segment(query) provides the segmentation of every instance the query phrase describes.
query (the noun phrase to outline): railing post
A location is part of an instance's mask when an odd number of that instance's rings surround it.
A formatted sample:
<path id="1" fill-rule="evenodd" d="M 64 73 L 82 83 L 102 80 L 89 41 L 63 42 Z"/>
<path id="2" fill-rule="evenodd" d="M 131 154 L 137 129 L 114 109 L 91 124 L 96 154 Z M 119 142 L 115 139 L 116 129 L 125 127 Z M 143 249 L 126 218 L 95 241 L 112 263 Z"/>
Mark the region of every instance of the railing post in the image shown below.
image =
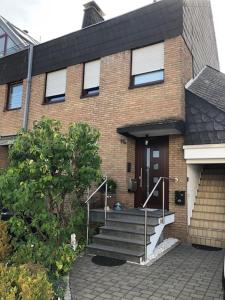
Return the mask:
<path id="1" fill-rule="evenodd" d="M 144 248 L 145 258 L 145 263 L 147 260 L 147 210 L 145 207 L 145 215 L 144 230 L 144 247 L 145 249 Z"/>
<path id="2" fill-rule="evenodd" d="M 162 188 L 163 192 L 162 190 L 163 194 L 163 224 L 165 224 L 165 178 L 163 178 L 162 186 L 163 184 Z"/>
<path id="3" fill-rule="evenodd" d="M 104 209 L 105 219 L 105 225 L 106 227 L 107 212 L 107 206 L 108 192 L 108 184 L 107 177 L 106 177 L 105 192 L 105 205 Z"/>
<path id="4" fill-rule="evenodd" d="M 88 200 L 87 205 L 87 227 L 86 238 L 86 242 L 88 246 L 89 243 L 89 231 L 90 217 L 90 204 Z M 87 198 L 88 199 L 89 197 L 89 189 L 88 187 Z"/>

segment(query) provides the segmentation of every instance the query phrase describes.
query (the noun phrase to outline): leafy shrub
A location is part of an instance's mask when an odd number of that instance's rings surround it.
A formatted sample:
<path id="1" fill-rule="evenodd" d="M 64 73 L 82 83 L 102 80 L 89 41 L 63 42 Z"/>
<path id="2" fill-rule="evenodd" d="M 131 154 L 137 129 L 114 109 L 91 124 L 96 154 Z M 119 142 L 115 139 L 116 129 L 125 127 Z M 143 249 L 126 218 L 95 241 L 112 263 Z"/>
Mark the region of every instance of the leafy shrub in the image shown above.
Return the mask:
<path id="1" fill-rule="evenodd" d="M 8 233 L 8 229 L 7 224 L 6 222 L 0 221 L 0 261 L 4 261 L 6 259 L 10 252 L 10 243 L 9 245 L 10 239 Z"/>
<path id="2" fill-rule="evenodd" d="M 45 272 L 41 267 L 37 266 L 31 264 L 18 267 L 8 267 L 0 263 L 0 300 L 15 300 L 19 299 L 26 300 L 49 300 L 53 299 L 53 293 L 52 286 L 49 282 L 47 276 Z"/>
<path id="3" fill-rule="evenodd" d="M 108 178 L 107 182 L 108 184 L 107 190 L 108 188 L 108 193 L 115 193 L 117 188 L 117 182 L 113 179 L 112 178 Z M 100 190 L 101 192 L 105 192 L 105 184 Z M 105 179 L 106 178 L 102 178 L 98 183 L 100 185 Z"/>
<path id="4" fill-rule="evenodd" d="M 73 250 L 69 246 L 71 233 L 76 233 L 79 243 L 84 240 L 84 229 L 86 214 L 81 202 L 88 187 L 99 178 L 101 161 L 98 152 L 99 132 L 85 123 L 72 124 L 66 133 L 62 132 L 60 122 L 44 118 L 40 121 L 35 123 L 33 129 L 20 133 L 9 151 L 9 167 L 0 177 L 0 200 L 6 208 L 15 215 L 9 220 L 10 230 L 13 237 L 11 243 L 13 251 L 12 262 L 19 264 L 23 264 L 27 262 L 39 263 L 58 276 L 67 273 L 75 258 Z"/>

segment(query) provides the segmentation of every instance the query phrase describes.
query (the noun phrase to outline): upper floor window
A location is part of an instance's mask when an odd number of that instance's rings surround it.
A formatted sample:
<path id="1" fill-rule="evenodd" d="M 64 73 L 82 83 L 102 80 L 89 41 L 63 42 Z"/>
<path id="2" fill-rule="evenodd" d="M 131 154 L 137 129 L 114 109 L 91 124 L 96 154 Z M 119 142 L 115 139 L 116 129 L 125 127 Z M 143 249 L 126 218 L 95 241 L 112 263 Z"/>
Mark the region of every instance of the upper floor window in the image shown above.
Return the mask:
<path id="1" fill-rule="evenodd" d="M 1 31 L 0 34 L 0 57 L 2 57 L 6 55 L 7 47 L 7 35 L 5 33 L 1 35 Z"/>
<path id="2" fill-rule="evenodd" d="M 8 86 L 8 94 L 7 109 L 10 110 L 21 108 L 22 104 L 23 85 L 23 83 L 21 82 L 17 82 L 15 83 L 10 83 Z"/>
<path id="3" fill-rule="evenodd" d="M 100 60 L 101 59 L 90 62 L 84 64 L 84 74 L 83 91 L 83 95 L 86 96 L 92 96 L 97 95 L 99 94 L 100 76 Z"/>
<path id="4" fill-rule="evenodd" d="M 161 82 L 164 80 L 164 43 L 161 43 L 153 45 L 137 49 L 132 51 L 132 59 L 131 82 L 131 86 L 142 86 L 147 85 L 152 83 Z"/>
<path id="5" fill-rule="evenodd" d="M 47 103 L 52 103 L 61 102 L 65 100 L 66 82 L 66 69 L 61 69 L 63 70 L 60 70 L 48 73 L 46 78 L 46 82 L 45 101 Z"/>

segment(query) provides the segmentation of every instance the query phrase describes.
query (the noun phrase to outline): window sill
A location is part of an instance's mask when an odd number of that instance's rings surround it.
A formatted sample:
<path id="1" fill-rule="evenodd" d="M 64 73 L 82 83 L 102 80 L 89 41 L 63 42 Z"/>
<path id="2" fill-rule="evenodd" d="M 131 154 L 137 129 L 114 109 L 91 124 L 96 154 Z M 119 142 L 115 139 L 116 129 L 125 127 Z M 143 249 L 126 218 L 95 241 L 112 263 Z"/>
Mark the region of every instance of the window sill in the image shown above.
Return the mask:
<path id="1" fill-rule="evenodd" d="M 65 102 L 65 99 L 58 101 L 51 101 L 47 102 L 45 101 L 41 104 L 44 105 L 48 105 L 61 103 Z"/>
<path id="2" fill-rule="evenodd" d="M 136 85 L 135 85 L 131 83 L 129 87 L 127 88 L 131 89 L 134 89 L 144 87 L 155 85 L 164 83 L 164 80 L 159 80 L 157 81 L 152 82 Z"/>
<path id="3" fill-rule="evenodd" d="M 19 110 L 23 107 L 19 107 L 17 108 L 6 108 L 2 111 L 5 112 L 7 112 Z"/>
<path id="4" fill-rule="evenodd" d="M 83 94 L 80 96 L 80 99 L 82 99 L 94 97 L 98 97 L 99 95 L 99 93 L 97 93 L 93 95 Z"/>

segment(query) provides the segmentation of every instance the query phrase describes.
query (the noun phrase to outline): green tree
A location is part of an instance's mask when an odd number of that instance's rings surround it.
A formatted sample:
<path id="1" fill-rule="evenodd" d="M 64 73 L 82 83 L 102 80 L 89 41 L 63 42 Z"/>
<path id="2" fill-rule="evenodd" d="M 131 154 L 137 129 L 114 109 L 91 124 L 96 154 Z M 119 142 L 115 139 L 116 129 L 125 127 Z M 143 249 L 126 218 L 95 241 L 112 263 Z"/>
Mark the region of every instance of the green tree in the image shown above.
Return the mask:
<path id="1" fill-rule="evenodd" d="M 62 274 L 68 271 L 75 255 L 68 244 L 70 240 L 70 236 L 74 231 L 78 236 L 78 240 L 81 239 L 82 226 L 85 222 L 85 214 L 81 201 L 87 188 L 99 178 L 101 161 L 98 152 L 98 146 L 99 132 L 85 123 L 72 124 L 66 133 L 63 133 L 60 122 L 44 118 L 40 121 L 35 123 L 32 130 L 21 132 L 9 151 L 9 167 L 0 177 L 0 197 L 4 206 L 15 214 L 9 221 L 14 253 L 12 260 L 19 263 L 25 263 L 29 261 L 42 264 L 57 274 Z"/>

